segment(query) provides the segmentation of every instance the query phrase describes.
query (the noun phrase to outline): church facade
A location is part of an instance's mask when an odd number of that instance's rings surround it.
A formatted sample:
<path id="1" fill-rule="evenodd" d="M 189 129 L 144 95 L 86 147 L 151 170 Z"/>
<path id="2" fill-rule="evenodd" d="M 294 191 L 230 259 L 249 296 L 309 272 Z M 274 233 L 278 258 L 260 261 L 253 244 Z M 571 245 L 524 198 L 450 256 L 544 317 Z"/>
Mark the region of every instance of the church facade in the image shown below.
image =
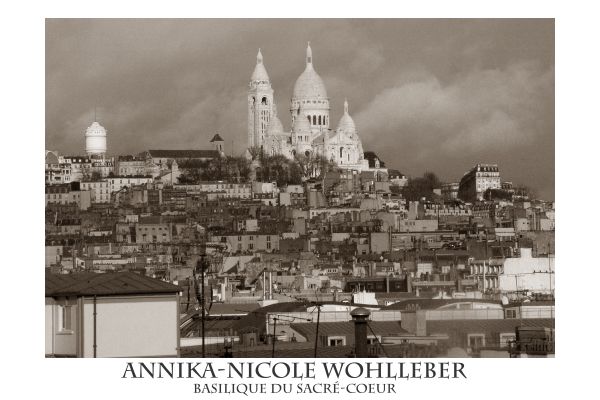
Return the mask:
<path id="1" fill-rule="evenodd" d="M 291 131 L 286 132 L 279 118 L 273 96 L 274 92 L 259 48 L 256 65 L 249 84 L 248 97 L 248 148 L 260 148 L 268 155 L 281 154 L 291 159 L 299 155 L 324 157 L 341 168 L 361 171 L 369 169 L 368 161 L 364 157 L 362 143 L 355 124 L 349 113 L 348 101 L 344 102 L 344 113 L 334 130 L 330 128 L 330 103 L 324 83 L 314 68 L 311 46 L 309 42 L 306 52 L 306 67 L 295 83 L 290 105 Z"/>

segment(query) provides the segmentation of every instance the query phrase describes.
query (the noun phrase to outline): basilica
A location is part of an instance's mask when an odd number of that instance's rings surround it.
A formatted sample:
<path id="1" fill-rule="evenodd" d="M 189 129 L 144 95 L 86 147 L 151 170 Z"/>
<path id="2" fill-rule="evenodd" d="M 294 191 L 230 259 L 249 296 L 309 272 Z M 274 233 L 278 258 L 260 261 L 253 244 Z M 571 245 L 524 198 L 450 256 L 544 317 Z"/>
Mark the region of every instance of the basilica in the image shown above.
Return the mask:
<path id="1" fill-rule="evenodd" d="M 259 48 L 255 68 L 250 80 L 248 94 L 248 148 L 258 148 L 270 155 L 281 154 L 291 159 L 300 154 L 307 156 L 323 156 L 341 168 L 361 171 L 369 169 L 369 163 L 364 157 L 363 147 L 355 124 L 349 113 L 347 99 L 344 103 L 344 112 L 335 130 L 330 128 L 330 103 L 324 83 L 314 68 L 312 52 L 309 42 L 306 52 L 306 67 L 295 83 L 290 105 L 291 132 L 286 132 L 279 118 L 273 96 L 274 92 Z"/>

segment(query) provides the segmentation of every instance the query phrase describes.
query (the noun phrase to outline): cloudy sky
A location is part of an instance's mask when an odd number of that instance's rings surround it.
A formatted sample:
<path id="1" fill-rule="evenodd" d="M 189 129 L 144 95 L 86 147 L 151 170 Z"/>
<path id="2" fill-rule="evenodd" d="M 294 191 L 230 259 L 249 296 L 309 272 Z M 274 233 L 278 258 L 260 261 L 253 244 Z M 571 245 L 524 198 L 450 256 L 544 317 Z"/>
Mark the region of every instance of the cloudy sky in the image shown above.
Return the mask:
<path id="1" fill-rule="evenodd" d="M 414 177 L 431 170 L 447 181 L 458 181 L 464 172 L 477 162 L 498 162 L 503 179 L 534 187 L 543 198 L 554 199 L 554 20 L 281 20 L 51 20 L 46 21 L 46 148 L 72 154 L 84 152 L 84 130 L 93 120 L 96 106 L 98 120 L 108 131 L 108 145 L 110 154 L 137 153 L 145 149 L 209 148 L 208 140 L 217 132 L 226 139 L 226 153 L 241 154 L 246 144 L 246 91 L 259 46 L 273 86 L 279 114 L 286 129 L 291 128 L 288 108 L 294 82 L 304 69 L 306 41 L 311 41 L 315 68 L 325 82 L 332 107 L 331 120 L 335 128 L 343 110 L 343 100 L 347 97 L 365 149 L 375 151 L 388 165 Z"/>

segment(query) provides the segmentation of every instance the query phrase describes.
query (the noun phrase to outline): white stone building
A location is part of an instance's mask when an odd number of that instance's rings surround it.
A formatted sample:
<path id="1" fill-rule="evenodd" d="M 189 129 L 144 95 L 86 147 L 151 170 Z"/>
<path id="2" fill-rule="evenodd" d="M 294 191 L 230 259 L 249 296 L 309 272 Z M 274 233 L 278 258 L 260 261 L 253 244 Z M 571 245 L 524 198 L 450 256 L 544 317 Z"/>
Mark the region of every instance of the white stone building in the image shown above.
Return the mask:
<path id="1" fill-rule="evenodd" d="M 348 101 L 344 102 L 344 113 L 335 130 L 330 129 L 330 107 L 329 98 L 323 81 L 314 68 L 311 48 L 309 43 L 306 54 L 306 67 L 295 83 L 290 105 L 291 123 L 292 128 L 290 132 L 285 131 L 277 113 L 273 98 L 273 91 L 269 77 L 264 65 L 261 51 L 258 52 L 256 65 L 249 84 L 248 97 L 248 148 L 258 147 L 270 155 L 281 154 L 289 158 L 293 158 L 298 155 L 312 156 L 322 156 L 343 168 L 359 170 L 369 170 L 368 162 L 364 157 L 363 147 L 355 124 L 348 110 Z"/>

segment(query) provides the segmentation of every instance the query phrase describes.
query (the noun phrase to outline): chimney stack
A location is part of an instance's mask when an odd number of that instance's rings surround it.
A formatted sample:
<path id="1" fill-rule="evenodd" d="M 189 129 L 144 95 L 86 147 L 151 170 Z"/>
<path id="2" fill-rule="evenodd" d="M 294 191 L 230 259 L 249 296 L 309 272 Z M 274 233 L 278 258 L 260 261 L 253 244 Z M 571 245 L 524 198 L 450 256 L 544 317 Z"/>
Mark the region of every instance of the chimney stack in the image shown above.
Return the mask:
<path id="1" fill-rule="evenodd" d="M 368 356 L 367 348 L 367 328 L 368 318 L 370 314 L 370 311 L 364 308 L 355 308 L 350 314 L 353 320 L 355 327 L 355 354 L 357 358 L 363 358 Z"/>

